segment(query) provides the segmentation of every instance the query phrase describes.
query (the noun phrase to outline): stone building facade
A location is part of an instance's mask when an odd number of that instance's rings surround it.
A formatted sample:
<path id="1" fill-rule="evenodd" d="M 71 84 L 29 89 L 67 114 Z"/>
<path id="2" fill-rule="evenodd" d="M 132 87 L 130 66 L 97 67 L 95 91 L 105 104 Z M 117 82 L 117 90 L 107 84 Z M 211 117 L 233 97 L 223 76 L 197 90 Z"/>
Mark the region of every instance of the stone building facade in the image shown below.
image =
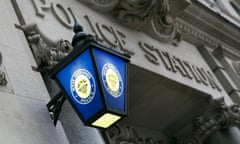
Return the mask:
<path id="1" fill-rule="evenodd" d="M 27 144 L 103 144 L 107 143 L 114 144 L 240 144 L 240 138 L 240 60 L 240 4 L 239 0 L 128 0 L 11 0 L 7 1 L 0 1 L 1 8 L 0 23 L 0 110 L 0 142 L 6 144 L 18 143 Z M 129 67 L 129 81 L 128 116 L 116 125 L 106 130 L 97 129 L 84 126 L 81 121 L 67 101 L 63 105 L 56 127 L 54 125 L 46 105 L 60 90 L 47 72 L 72 51 L 71 41 L 74 34 L 72 29 L 75 20 L 81 23 L 86 33 L 90 34 L 98 41 L 112 48 L 131 55 L 131 59 Z"/>

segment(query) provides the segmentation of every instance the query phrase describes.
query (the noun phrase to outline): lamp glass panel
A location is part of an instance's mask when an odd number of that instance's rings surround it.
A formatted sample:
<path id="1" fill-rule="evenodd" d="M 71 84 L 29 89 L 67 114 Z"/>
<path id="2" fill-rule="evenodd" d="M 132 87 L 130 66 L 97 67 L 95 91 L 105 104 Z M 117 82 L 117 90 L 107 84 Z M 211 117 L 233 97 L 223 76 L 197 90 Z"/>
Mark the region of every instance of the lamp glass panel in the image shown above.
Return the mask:
<path id="1" fill-rule="evenodd" d="M 61 85 L 64 89 L 70 101 L 80 115 L 83 120 L 86 121 L 90 119 L 92 117 L 97 113 L 103 109 L 103 101 L 100 95 L 99 88 L 98 84 L 96 80 L 96 76 L 93 65 L 89 49 L 87 49 L 80 55 L 71 62 L 57 73 L 56 76 Z"/>
<path id="2" fill-rule="evenodd" d="M 109 113 L 106 113 L 103 115 L 91 124 L 94 126 L 103 128 L 107 128 L 109 127 L 116 122 L 122 117 L 120 116 Z"/>
<path id="3" fill-rule="evenodd" d="M 126 110 L 125 104 L 126 96 L 126 88 L 125 90 L 126 84 L 126 61 L 123 59 L 117 56 L 99 49 L 95 48 L 94 51 L 96 62 L 98 69 L 98 74 L 99 72 L 101 82 L 103 86 L 103 91 L 106 99 L 107 105 L 110 108 L 121 112 L 125 112 Z"/>

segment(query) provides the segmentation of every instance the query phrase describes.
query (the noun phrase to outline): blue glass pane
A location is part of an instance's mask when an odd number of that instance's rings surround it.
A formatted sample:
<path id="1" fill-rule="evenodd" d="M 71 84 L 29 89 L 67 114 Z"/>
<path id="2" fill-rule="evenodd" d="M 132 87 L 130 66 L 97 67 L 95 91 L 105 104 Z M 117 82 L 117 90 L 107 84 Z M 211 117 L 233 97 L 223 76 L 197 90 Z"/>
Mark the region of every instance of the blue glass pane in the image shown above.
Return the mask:
<path id="1" fill-rule="evenodd" d="M 68 96 L 70 100 L 82 117 L 84 121 L 87 120 L 102 109 L 103 109 L 103 105 L 102 100 L 100 96 L 99 87 L 97 83 L 96 76 L 90 54 L 90 50 L 87 49 L 79 56 L 57 73 L 56 77 L 57 77 Z"/>
<path id="2" fill-rule="evenodd" d="M 94 51 L 99 74 L 100 74 L 100 78 L 103 86 L 103 91 L 106 97 L 107 105 L 112 109 L 124 112 L 126 111 L 125 107 L 126 91 L 125 87 L 126 85 L 126 62 L 125 60 L 114 55 L 103 51 L 99 49 L 95 48 Z"/>

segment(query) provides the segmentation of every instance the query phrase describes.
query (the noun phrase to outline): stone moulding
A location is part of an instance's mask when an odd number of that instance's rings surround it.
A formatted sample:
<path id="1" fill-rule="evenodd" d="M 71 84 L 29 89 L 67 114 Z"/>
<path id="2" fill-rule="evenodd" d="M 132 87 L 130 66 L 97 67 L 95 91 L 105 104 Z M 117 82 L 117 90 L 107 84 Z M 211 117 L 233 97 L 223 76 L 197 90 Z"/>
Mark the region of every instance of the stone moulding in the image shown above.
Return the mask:
<path id="1" fill-rule="evenodd" d="M 7 84 L 8 83 L 6 79 L 6 75 L 2 67 L 2 55 L 0 51 L 0 86 L 6 86 Z"/>
<path id="2" fill-rule="evenodd" d="M 106 12 L 111 12 L 113 15 L 115 17 L 123 24 L 133 29 L 146 32 L 148 35 L 158 40 L 171 43 L 172 42 L 180 42 L 181 38 L 179 38 L 179 34 L 177 33 L 176 26 L 173 20 L 169 14 L 170 9 L 168 0 L 88 0 L 78 0 L 84 2 L 90 6 L 91 7 L 99 11 Z"/>
<path id="3" fill-rule="evenodd" d="M 223 102 L 220 102 L 209 115 L 205 116 L 200 116 L 196 117 L 193 121 L 193 129 L 192 133 L 188 136 L 186 136 L 179 138 L 177 143 L 180 144 L 203 144 L 206 139 L 211 135 L 215 133 L 220 130 L 233 126 L 235 126 L 239 127 L 240 125 L 240 106 L 236 104 L 234 104 L 230 106 L 225 105 Z"/>

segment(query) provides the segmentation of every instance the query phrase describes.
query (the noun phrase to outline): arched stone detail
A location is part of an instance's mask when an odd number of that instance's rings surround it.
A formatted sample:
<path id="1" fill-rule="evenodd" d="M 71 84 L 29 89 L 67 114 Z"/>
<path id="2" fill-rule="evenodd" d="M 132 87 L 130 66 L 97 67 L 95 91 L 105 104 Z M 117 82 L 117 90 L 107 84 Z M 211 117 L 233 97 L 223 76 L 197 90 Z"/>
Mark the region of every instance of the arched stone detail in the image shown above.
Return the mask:
<path id="1" fill-rule="evenodd" d="M 240 126 L 240 106 L 236 104 L 230 105 L 232 106 L 227 106 L 223 103 L 220 103 L 218 107 L 214 109 L 210 115 L 206 116 L 200 116 L 196 117 L 193 121 L 193 130 L 191 135 L 179 138 L 177 143 L 180 144 L 203 144 L 206 139 L 211 135 L 215 133 L 220 130 L 233 126 Z"/>

